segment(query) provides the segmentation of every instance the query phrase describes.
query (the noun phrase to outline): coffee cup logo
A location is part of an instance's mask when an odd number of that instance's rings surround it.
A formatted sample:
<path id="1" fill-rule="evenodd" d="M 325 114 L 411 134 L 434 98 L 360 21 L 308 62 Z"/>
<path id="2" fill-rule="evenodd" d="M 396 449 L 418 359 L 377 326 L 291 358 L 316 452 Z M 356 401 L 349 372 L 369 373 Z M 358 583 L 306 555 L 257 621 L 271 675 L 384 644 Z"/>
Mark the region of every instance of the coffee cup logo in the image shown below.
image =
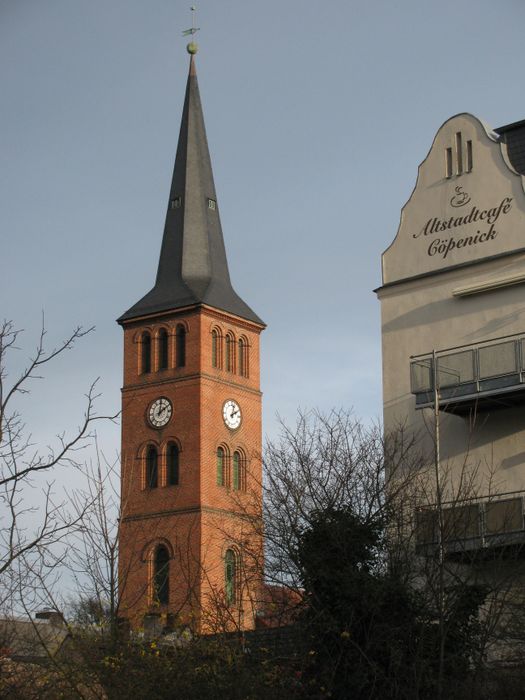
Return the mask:
<path id="1" fill-rule="evenodd" d="M 467 193 L 462 191 L 462 186 L 456 186 L 455 189 L 456 194 L 451 198 L 450 202 L 451 206 L 456 208 L 461 207 L 465 205 L 471 201 L 470 197 Z"/>

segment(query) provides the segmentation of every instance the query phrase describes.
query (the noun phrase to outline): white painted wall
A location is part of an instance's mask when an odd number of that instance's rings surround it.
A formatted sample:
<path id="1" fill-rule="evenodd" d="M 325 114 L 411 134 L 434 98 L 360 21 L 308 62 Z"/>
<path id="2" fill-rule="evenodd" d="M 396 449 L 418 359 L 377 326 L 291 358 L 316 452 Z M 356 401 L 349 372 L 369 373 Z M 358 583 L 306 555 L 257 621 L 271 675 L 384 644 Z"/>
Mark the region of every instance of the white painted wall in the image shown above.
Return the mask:
<path id="1" fill-rule="evenodd" d="M 433 449 L 433 409 L 415 410 L 415 398 L 410 389 L 410 356 L 465 344 L 476 343 L 525 331 L 525 204 L 524 179 L 513 170 L 508 161 L 505 146 L 500 145 L 493 134 L 477 118 L 463 114 L 449 120 L 439 129 L 427 158 L 420 166 L 416 187 L 402 214 L 397 237 L 383 255 L 383 287 L 377 291 L 381 304 L 382 331 L 384 424 L 387 431 L 402 424 L 417 432 L 430 455 Z M 441 464 L 451 466 L 458 479 L 465 461 L 471 466 L 480 466 L 480 488 L 500 493 L 525 489 L 525 404 L 516 407 L 478 414 L 474 420 L 441 412 Z M 457 132 L 462 134 L 463 149 L 472 140 L 472 172 L 446 178 L 446 148 L 454 149 Z M 437 238 L 453 242 L 447 255 L 434 252 Z M 458 297 L 458 290 L 485 286 L 497 286 L 489 290 Z M 452 227 L 430 233 L 433 220 L 449 223 L 452 217 Z M 490 230 L 497 232 L 486 240 L 475 242 L 475 236 Z M 495 469 L 497 481 L 489 487 L 483 480 Z M 457 244 L 470 237 L 472 244 Z"/>

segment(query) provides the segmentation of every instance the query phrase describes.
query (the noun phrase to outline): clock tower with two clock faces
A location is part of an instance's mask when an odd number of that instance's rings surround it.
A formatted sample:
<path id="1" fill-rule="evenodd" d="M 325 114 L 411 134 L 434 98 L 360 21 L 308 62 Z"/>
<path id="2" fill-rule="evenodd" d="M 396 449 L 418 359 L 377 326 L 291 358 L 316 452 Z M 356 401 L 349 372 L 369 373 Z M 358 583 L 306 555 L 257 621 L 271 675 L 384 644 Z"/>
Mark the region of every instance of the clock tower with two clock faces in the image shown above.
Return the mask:
<path id="1" fill-rule="evenodd" d="M 143 626 L 145 619 L 155 618 L 164 629 L 186 624 L 198 632 L 253 628 L 262 585 L 263 544 L 260 522 L 262 508 L 261 469 L 261 399 L 259 369 L 259 336 L 265 324 L 235 292 L 230 280 L 194 62 L 192 54 L 157 276 L 153 289 L 118 319 L 124 331 L 124 382 L 122 393 L 121 519 L 119 555 L 119 616 L 129 619 L 133 627 Z"/>

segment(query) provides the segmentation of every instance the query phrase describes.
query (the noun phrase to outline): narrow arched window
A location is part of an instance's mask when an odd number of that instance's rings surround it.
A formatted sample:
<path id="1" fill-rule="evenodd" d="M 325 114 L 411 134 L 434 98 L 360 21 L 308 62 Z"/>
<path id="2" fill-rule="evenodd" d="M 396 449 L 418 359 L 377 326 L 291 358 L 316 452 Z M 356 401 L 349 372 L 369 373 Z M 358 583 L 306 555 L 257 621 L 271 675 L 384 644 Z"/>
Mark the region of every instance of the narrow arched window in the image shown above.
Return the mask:
<path id="1" fill-rule="evenodd" d="M 226 602 L 230 605 L 235 603 L 237 598 L 237 566 L 235 553 L 232 549 L 228 549 L 225 554 L 225 590 Z"/>
<path id="2" fill-rule="evenodd" d="M 186 330 L 184 325 L 178 324 L 176 328 L 176 367 L 185 367 L 186 347 Z"/>
<path id="3" fill-rule="evenodd" d="M 149 332 L 144 332 L 141 337 L 141 369 L 142 373 L 151 373 L 151 336 Z"/>
<path id="4" fill-rule="evenodd" d="M 248 344 L 246 338 L 240 338 L 238 342 L 238 356 L 237 360 L 238 364 L 238 373 L 244 377 L 248 377 Z"/>
<path id="5" fill-rule="evenodd" d="M 212 366 L 216 368 L 219 367 L 219 335 L 217 330 L 212 330 Z"/>
<path id="6" fill-rule="evenodd" d="M 156 488 L 158 485 L 158 455 L 157 450 L 155 446 L 149 446 L 147 450 L 146 457 L 146 486 L 149 488 Z"/>
<path id="7" fill-rule="evenodd" d="M 226 335 L 226 370 L 229 372 L 235 372 L 235 339 L 230 335 Z"/>
<path id="8" fill-rule="evenodd" d="M 179 450 L 178 445 L 174 443 L 169 443 L 167 451 L 167 485 L 179 485 Z"/>
<path id="9" fill-rule="evenodd" d="M 231 364 L 231 357 L 230 346 L 232 341 L 231 337 L 227 334 L 225 341 L 225 354 L 226 356 L 225 369 L 230 372 L 232 371 Z"/>
<path id="10" fill-rule="evenodd" d="M 238 340 L 238 373 L 242 376 L 244 376 L 245 372 L 244 364 L 245 366 L 244 357 L 244 342 L 242 338 Z"/>
<path id="11" fill-rule="evenodd" d="M 224 487 L 225 481 L 225 450 L 220 446 L 217 450 L 217 484 Z"/>
<path id="12" fill-rule="evenodd" d="M 168 348 L 169 338 L 168 333 L 165 329 L 161 329 L 158 336 L 158 366 L 159 370 L 163 370 L 168 368 Z"/>
<path id="13" fill-rule="evenodd" d="M 153 582 L 154 594 L 154 602 L 157 602 L 161 604 L 168 604 L 169 600 L 169 553 L 166 547 L 161 545 L 155 550 L 154 561 L 154 578 Z"/>
<path id="14" fill-rule="evenodd" d="M 235 451 L 233 455 L 233 467 L 232 482 L 232 486 L 234 490 L 239 490 L 241 487 L 241 458 L 239 452 Z"/>

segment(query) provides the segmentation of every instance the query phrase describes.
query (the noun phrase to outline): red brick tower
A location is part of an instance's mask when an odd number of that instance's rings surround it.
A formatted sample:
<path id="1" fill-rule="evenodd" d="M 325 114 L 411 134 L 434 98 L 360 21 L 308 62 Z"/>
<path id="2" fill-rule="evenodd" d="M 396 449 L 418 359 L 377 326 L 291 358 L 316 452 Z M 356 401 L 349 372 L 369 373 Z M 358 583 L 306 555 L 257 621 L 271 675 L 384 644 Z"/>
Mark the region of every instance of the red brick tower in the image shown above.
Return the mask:
<path id="1" fill-rule="evenodd" d="M 124 330 L 124 384 L 122 392 L 122 513 L 120 539 L 120 615 L 129 618 L 135 627 L 142 625 L 145 615 L 157 615 L 163 624 L 190 624 L 198 631 L 253 627 L 262 578 L 261 493 L 261 398 L 259 372 L 259 337 L 264 324 L 233 290 L 230 280 L 194 63 L 192 54 L 156 283 L 152 290 L 118 319 Z"/>

